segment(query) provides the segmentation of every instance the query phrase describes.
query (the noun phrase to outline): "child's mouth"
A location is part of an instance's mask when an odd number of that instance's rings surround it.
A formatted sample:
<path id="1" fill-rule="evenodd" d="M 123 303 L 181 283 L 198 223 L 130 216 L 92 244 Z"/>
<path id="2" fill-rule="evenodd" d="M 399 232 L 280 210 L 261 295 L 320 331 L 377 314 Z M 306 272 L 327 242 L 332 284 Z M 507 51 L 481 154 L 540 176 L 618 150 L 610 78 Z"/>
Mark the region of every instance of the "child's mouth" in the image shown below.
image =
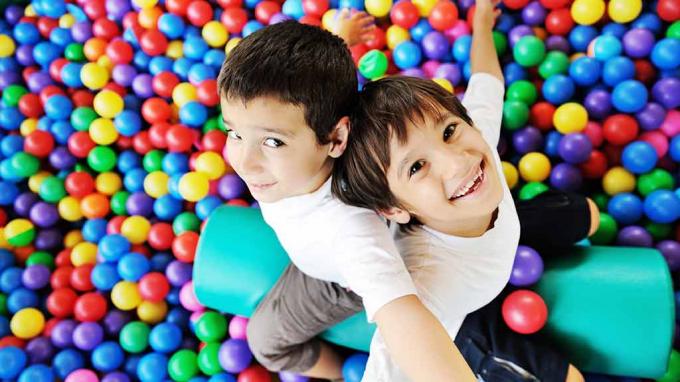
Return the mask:
<path id="1" fill-rule="evenodd" d="M 472 179 L 458 189 L 448 201 L 453 201 L 470 195 L 476 192 L 481 186 L 485 179 L 484 167 L 485 167 L 484 161 L 482 161 L 473 179 Z"/>

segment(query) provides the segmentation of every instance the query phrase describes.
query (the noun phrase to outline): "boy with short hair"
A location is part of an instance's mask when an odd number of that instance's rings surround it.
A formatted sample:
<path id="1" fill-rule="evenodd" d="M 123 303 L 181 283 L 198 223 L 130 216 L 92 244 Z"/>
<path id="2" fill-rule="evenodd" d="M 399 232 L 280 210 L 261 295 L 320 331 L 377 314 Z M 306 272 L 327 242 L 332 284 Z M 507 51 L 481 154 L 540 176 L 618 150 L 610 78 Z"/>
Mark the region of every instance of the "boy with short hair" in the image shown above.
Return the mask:
<path id="1" fill-rule="evenodd" d="M 223 118 L 228 134 L 226 152 L 230 164 L 247 185 L 252 195 L 259 203 L 265 220 L 274 230 L 292 262 L 252 316 L 248 326 L 248 340 L 256 359 L 272 371 L 287 370 L 319 378 L 341 379 L 341 360 L 328 345 L 313 337 L 321 332 L 365 308 L 369 321 L 375 321 L 393 359 L 412 381 L 473 381 L 474 376 L 442 325 L 418 298 L 413 282 L 385 224 L 375 212 L 343 204 L 331 195 L 331 174 L 334 163 L 344 152 L 350 130 L 349 118 L 358 96 L 355 68 L 348 49 L 340 38 L 318 28 L 291 22 L 285 22 L 262 29 L 243 39 L 226 60 L 219 75 L 218 84 Z"/>
<path id="2" fill-rule="evenodd" d="M 335 165 L 332 191 L 345 203 L 375 210 L 402 227 L 395 231 L 395 240 L 414 281 L 419 296 L 445 327 L 477 377 L 485 381 L 583 381 L 581 374 L 538 335 L 525 336 L 512 332 L 502 321 L 500 307 L 513 265 L 520 234 L 520 218 L 503 175 L 500 158 L 495 148 L 499 141 L 504 91 L 503 76 L 493 43 L 492 32 L 498 0 L 477 0 L 471 55 L 472 75 L 462 104 L 450 93 L 432 81 L 402 76 L 388 77 L 365 85 L 355 114 L 352 119 L 353 131 L 344 154 Z M 567 224 L 553 220 L 545 227 L 533 226 L 528 239 L 548 234 L 559 244 L 573 242 L 593 232 L 597 225 L 591 223 L 590 203 L 585 198 L 556 193 L 537 197 L 532 207 L 520 212 L 527 219 L 536 218 L 536 207 L 549 216 L 553 210 L 561 215 L 578 217 Z M 373 340 L 364 380 L 405 381 L 409 380 L 387 353 L 378 332 Z"/>

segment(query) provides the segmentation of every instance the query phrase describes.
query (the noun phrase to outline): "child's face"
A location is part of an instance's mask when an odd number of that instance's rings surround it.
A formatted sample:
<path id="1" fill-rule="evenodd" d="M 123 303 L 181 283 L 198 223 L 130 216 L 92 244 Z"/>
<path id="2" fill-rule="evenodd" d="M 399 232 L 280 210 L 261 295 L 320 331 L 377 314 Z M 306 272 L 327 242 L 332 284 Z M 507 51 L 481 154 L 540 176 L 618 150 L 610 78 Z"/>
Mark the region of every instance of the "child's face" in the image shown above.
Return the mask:
<path id="1" fill-rule="evenodd" d="M 502 199 L 503 190 L 490 148 L 479 131 L 445 109 L 440 107 L 441 118 L 438 122 L 434 116 L 427 116 L 420 126 L 407 123 L 407 142 L 402 145 L 394 134 L 390 143 L 390 166 L 387 173 L 387 177 L 391 191 L 403 204 L 409 214 L 418 218 L 423 224 L 443 232 L 463 235 L 470 230 L 470 225 L 479 223 L 490 217 Z"/>
<path id="2" fill-rule="evenodd" d="M 274 202 L 287 197 L 313 192 L 327 180 L 332 168 L 332 161 L 329 155 L 329 145 L 320 145 L 317 141 L 314 131 L 307 125 L 302 108 L 288 103 L 284 103 L 273 97 L 258 97 L 244 104 L 241 100 L 221 97 L 221 106 L 223 119 L 228 132 L 226 149 L 228 161 L 237 173 L 246 183 L 253 197 L 260 202 Z"/>

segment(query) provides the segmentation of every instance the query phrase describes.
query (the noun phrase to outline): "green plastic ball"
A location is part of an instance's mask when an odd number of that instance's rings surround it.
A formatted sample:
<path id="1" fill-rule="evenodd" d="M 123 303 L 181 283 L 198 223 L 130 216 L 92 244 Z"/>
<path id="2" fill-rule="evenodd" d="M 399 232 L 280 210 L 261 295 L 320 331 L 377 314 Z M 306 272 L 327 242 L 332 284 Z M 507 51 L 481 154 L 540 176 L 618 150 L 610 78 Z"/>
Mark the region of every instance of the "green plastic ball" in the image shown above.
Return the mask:
<path id="1" fill-rule="evenodd" d="M 26 267 L 33 265 L 40 264 L 46 266 L 49 270 L 54 270 L 55 264 L 54 257 L 45 251 L 36 251 L 31 254 L 26 261 Z"/>
<path id="2" fill-rule="evenodd" d="M 88 131 L 90 124 L 96 119 L 100 116 L 95 112 L 93 108 L 89 107 L 77 107 L 72 113 L 70 119 L 71 124 L 74 129 L 78 131 Z"/>
<path id="3" fill-rule="evenodd" d="M 158 171 L 162 170 L 162 162 L 165 155 L 164 151 L 158 150 L 152 150 L 143 156 L 143 166 L 144 170 L 150 173 L 154 171 Z"/>
<path id="4" fill-rule="evenodd" d="M 661 378 L 656 381 L 659 382 L 675 382 L 680 381 L 680 354 L 677 350 L 673 349 L 670 355 L 670 358 L 668 364 L 668 368 L 665 374 Z"/>
<path id="5" fill-rule="evenodd" d="M 66 196 L 67 193 L 64 186 L 64 181 L 58 177 L 54 176 L 50 176 L 45 179 L 40 185 L 39 192 L 40 197 L 47 202 L 52 203 L 56 203 Z"/>
<path id="6" fill-rule="evenodd" d="M 203 374 L 210 376 L 217 374 L 223 371 L 223 370 L 219 362 L 219 356 L 220 344 L 212 342 L 205 345 L 200 351 L 198 355 L 197 363 L 200 370 Z"/>
<path id="7" fill-rule="evenodd" d="M 168 363 L 168 372 L 170 377 L 174 380 L 180 382 L 186 382 L 195 376 L 198 372 L 197 356 L 195 352 L 187 349 L 183 349 L 173 354 Z"/>
<path id="8" fill-rule="evenodd" d="M 40 167 L 40 161 L 34 156 L 28 153 L 24 152 L 18 152 L 13 154 L 10 160 L 10 166 L 14 172 L 15 175 L 22 178 L 26 178 L 31 176 L 35 174 L 39 171 Z"/>
<path id="9" fill-rule="evenodd" d="M 650 222 L 646 224 L 645 223 L 644 227 L 652 236 L 655 241 L 660 241 L 665 239 L 669 237 L 672 231 L 672 227 L 670 224 L 666 224 Z"/>
<path id="10" fill-rule="evenodd" d="M 72 62 L 82 62 L 86 60 L 86 57 L 84 53 L 84 48 L 82 44 L 78 43 L 71 43 L 66 46 L 64 53 L 65 58 Z"/>
<path id="11" fill-rule="evenodd" d="M 121 330 L 119 336 L 119 341 L 122 348 L 129 353 L 141 353 L 148 347 L 148 339 L 150 331 L 148 324 L 140 321 L 134 321 L 125 325 Z"/>
<path id="12" fill-rule="evenodd" d="M 524 102 L 513 100 L 508 100 L 504 102 L 502 124 L 506 129 L 511 130 L 516 130 L 525 125 L 529 118 L 529 107 Z"/>
<path id="13" fill-rule="evenodd" d="M 494 43 L 494 46 L 498 56 L 503 56 L 507 50 L 508 44 L 508 42 L 506 36 L 502 33 L 497 31 L 493 31 L 492 34 L 493 39 Z"/>
<path id="14" fill-rule="evenodd" d="M 546 55 L 545 46 L 542 40 L 535 36 L 528 35 L 523 37 L 514 45 L 513 52 L 513 56 L 516 62 L 522 66 L 529 67 L 537 65 L 541 63 Z"/>
<path id="15" fill-rule="evenodd" d="M 107 146 L 97 146 L 88 153 L 87 160 L 88 165 L 94 170 L 101 173 L 106 172 L 111 170 L 115 167 L 116 163 L 116 155 L 115 151 L 111 148 Z"/>
<path id="16" fill-rule="evenodd" d="M 531 105 L 536 102 L 538 96 L 536 88 L 531 82 L 524 80 L 519 80 L 512 83 L 508 88 L 506 92 L 506 96 L 507 100 L 517 101 L 521 101 L 527 105 Z"/>
<path id="17" fill-rule="evenodd" d="M 379 78 L 385 75 L 388 67 L 388 59 L 382 51 L 374 49 L 368 52 L 361 57 L 358 64 L 359 72 L 366 78 L 371 80 Z"/>
<path id="18" fill-rule="evenodd" d="M 645 197 L 654 191 L 661 189 L 671 190 L 675 188 L 675 182 L 672 175 L 668 171 L 657 168 L 648 173 L 639 176 L 637 185 L 638 191 L 641 195 Z"/>
<path id="19" fill-rule="evenodd" d="M 607 194 L 603 193 L 597 193 L 593 195 L 592 195 L 591 199 L 594 201 L 600 211 L 605 211 L 607 208 L 610 198 Z"/>
<path id="20" fill-rule="evenodd" d="M 196 323 L 194 329 L 197 338 L 204 342 L 210 342 L 221 341 L 227 333 L 227 321 L 224 316 L 216 312 L 209 311 L 202 314 Z"/>
<path id="21" fill-rule="evenodd" d="M 529 200 L 542 193 L 550 189 L 548 186 L 540 182 L 529 182 L 523 186 L 520 190 L 519 195 L 519 200 Z"/>
<path id="22" fill-rule="evenodd" d="M 203 134 L 205 134 L 213 130 L 220 130 L 219 122 L 222 118 L 215 117 L 207 120 L 205 124 L 203 126 Z"/>
<path id="23" fill-rule="evenodd" d="M 175 235 L 178 235 L 182 233 L 187 231 L 191 231 L 198 232 L 200 228 L 201 221 L 194 213 L 188 212 L 184 212 L 176 216 L 172 224 Z"/>
<path id="24" fill-rule="evenodd" d="M 111 209 L 113 213 L 120 216 L 123 215 L 127 215 L 126 202 L 130 195 L 130 193 L 126 191 L 118 191 L 111 197 L 110 204 Z"/>
<path id="25" fill-rule="evenodd" d="M 12 107 L 16 107 L 23 96 L 28 93 L 28 89 L 23 86 L 14 84 L 6 87 L 2 93 L 2 102 L 7 106 Z"/>
<path id="26" fill-rule="evenodd" d="M 8 310 L 6 305 L 7 297 L 5 294 L 1 293 L 0 294 L 0 314 L 5 315 L 5 317 L 8 313 Z"/>
<path id="27" fill-rule="evenodd" d="M 560 51 L 550 51 L 546 56 L 544 60 L 539 67 L 539 73 L 544 80 L 554 75 L 559 74 L 563 74 L 567 73 L 570 63 L 568 56 L 564 53 Z"/>
<path id="28" fill-rule="evenodd" d="M 677 20 L 670 25 L 666 31 L 666 37 L 680 39 L 680 20 Z"/>
<path id="29" fill-rule="evenodd" d="M 614 218 L 607 213 L 601 212 L 600 215 L 600 222 L 599 226 L 597 230 L 590 238 L 591 244 L 599 245 L 603 245 L 611 243 L 615 239 L 617 235 L 618 229 L 618 225 Z"/>

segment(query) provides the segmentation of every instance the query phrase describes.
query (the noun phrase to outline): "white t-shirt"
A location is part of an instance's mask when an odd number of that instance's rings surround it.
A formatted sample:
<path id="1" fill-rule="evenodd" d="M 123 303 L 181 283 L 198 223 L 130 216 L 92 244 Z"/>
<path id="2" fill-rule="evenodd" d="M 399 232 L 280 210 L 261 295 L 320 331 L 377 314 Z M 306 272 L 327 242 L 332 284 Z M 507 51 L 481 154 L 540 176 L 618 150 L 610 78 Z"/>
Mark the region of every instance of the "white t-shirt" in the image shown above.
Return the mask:
<path id="1" fill-rule="evenodd" d="M 373 316 L 378 309 L 393 300 L 406 295 L 417 294 L 414 285 L 401 257 L 398 252 L 386 223 L 374 212 L 370 210 L 346 205 L 331 195 L 331 179 L 329 178 L 318 190 L 312 193 L 288 198 L 272 203 L 259 203 L 265 221 L 272 227 L 291 260 L 302 272 L 314 278 L 334 282 L 350 289 L 362 297 L 368 320 L 373 323 Z"/>
<path id="2" fill-rule="evenodd" d="M 421 300 L 441 322 L 453 341 L 466 315 L 490 303 L 504 288 L 509 280 L 520 235 L 520 225 L 513 199 L 503 176 L 500 158 L 495 148 L 499 140 L 503 106 L 504 84 L 496 78 L 486 73 L 476 73 L 471 77 L 462 103 L 476 126 L 492 149 L 495 164 L 501 177 L 504 192 L 494 227 L 479 237 L 470 238 L 451 236 L 424 226 L 419 227 L 411 232 L 401 232 L 397 229 L 393 230 L 396 243 L 411 275 Z M 381 336 L 376 331 L 371 344 L 371 350 L 363 382 L 395 382 L 408 381 L 407 377 L 390 358 Z"/>

